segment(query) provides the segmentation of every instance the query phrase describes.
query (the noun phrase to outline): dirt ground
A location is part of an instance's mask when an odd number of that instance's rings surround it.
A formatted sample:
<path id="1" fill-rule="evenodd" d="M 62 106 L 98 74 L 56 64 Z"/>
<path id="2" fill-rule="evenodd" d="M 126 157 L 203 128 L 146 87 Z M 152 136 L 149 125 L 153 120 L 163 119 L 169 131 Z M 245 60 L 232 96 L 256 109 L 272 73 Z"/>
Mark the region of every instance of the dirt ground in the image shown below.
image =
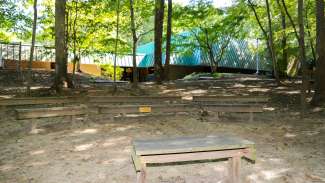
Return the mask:
<path id="1" fill-rule="evenodd" d="M 272 100 L 267 104 L 265 112 L 254 116 L 254 121 L 249 121 L 249 116 L 245 114 L 224 114 L 218 121 L 212 118 L 203 119 L 197 114 L 186 115 L 151 117 L 137 119 L 133 118 L 118 119 L 114 122 L 105 121 L 99 122 L 90 121 L 58 130 L 53 128 L 45 128 L 35 134 L 12 135 L 0 138 L 0 183 L 118 183 L 128 183 L 135 182 L 135 173 L 130 155 L 132 140 L 184 136 L 202 136 L 218 134 L 231 134 L 256 142 L 257 160 L 255 164 L 243 160 L 241 177 L 244 183 L 320 183 L 325 182 L 325 113 L 320 109 L 307 109 L 305 118 L 301 119 L 299 115 L 299 89 L 297 85 L 291 82 L 279 87 L 274 86 L 274 81 L 258 80 L 250 77 L 245 80 L 242 76 L 232 79 L 214 82 L 174 82 L 159 86 L 149 83 L 141 85 L 142 92 L 147 95 L 178 95 L 188 99 L 195 95 L 258 95 L 269 96 Z M 227 170 L 227 161 L 214 161 L 191 164 L 178 164 L 170 166 L 154 166 L 148 168 L 148 183 L 221 183 L 226 182 Z M 123 96 L 123 91 L 131 91 L 120 88 L 119 94 Z"/>

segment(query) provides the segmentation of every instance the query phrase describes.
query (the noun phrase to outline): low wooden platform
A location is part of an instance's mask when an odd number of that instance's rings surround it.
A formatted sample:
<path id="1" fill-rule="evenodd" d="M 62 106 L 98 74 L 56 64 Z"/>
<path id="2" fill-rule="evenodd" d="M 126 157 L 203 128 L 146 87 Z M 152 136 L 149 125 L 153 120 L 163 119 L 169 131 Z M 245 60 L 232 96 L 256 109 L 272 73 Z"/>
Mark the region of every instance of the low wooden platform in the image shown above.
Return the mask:
<path id="1" fill-rule="evenodd" d="M 182 100 L 182 98 L 177 96 L 90 96 L 87 100 L 91 103 L 100 103 L 119 104 L 129 104 L 131 103 L 136 104 L 134 103 L 140 104 L 140 103 L 144 104 L 159 103 L 180 103 Z"/>
<path id="2" fill-rule="evenodd" d="M 0 106 L 14 106 L 29 105 L 48 104 L 60 104 L 75 103 L 82 102 L 83 99 L 82 98 L 70 97 L 30 97 L 26 98 L 16 98 L 4 99 L 0 99 Z"/>
<path id="3" fill-rule="evenodd" d="M 258 96 L 193 96 L 193 102 L 198 103 L 265 103 L 269 101 L 269 99 L 268 97 Z"/>
<path id="4" fill-rule="evenodd" d="M 255 148 L 254 143 L 247 140 L 232 136 L 226 135 L 216 135 L 218 136 L 196 137 L 184 137 L 169 139 L 143 140 L 137 140 L 133 141 L 133 147 L 132 158 L 137 175 L 137 183 L 146 183 L 146 167 L 151 164 L 158 164 L 182 162 L 193 162 L 200 160 L 214 160 L 227 158 L 229 163 L 229 183 L 240 183 L 240 170 L 241 158 L 244 157 L 253 161 L 256 161 Z"/>
<path id="5" fill-rule="evenodd" d="M 86 109 L 88 108 L 84 105 L 79 105 L 79 106 L 59 107 L 42 108 L 26 109 L 16 109 L 16 119 L 20 120 L 24 119 L 43 118 L 53 117 L 64 116 L 68 116 L 83 115 L 87 113 Z"/>

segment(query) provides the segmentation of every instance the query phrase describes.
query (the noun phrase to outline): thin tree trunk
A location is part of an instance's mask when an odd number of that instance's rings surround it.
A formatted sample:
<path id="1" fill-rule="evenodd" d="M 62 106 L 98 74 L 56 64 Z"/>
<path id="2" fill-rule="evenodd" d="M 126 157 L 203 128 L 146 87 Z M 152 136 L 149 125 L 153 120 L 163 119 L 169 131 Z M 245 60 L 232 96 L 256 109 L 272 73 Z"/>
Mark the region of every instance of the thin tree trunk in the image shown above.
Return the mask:
<path id="1" fill-rule="evenodd" d="M 302 0 L 298 0 L 298 15 L 299 33 L 299 56 L 300 62 L 302 66 L 302 78 L 301 97 L 301 115 L 303 118 L 305 113 L 306 107 L 306 93 L 307 87 L 306 74 L 307 70 L 306 65 L 305 44 L 304 37 L 305 32 L 304 31 L 304 14 L 303 10 L 304 6 L 304 1 Z"/>
<path id="2" fill-rule="evenodd" d="M 274 54 L 273 55 L 273 50 L 270 44 L 270 39 L 267 32 L 264 28 L 260 20 L 257 12 L 254 6 L 254 4 L 250 1 L 252 0 L 248 0 L 249 6 L 252 10 L 254 14 L 256 20 L 263 34 L 267 44 L 266 44 L 269 54 L 271 58 L 274 72 L 275 73 L 274 76 L 277 76 L 277 71 L 276 61 L 275 61 L 273 56 Z M 276 78 L 276 81 L 279 85 L 280 83 L 279 79 L 278 77 L 274 77 Z"/>
<path id="3" fill-rule="evenodd" d="M 308 18 L 308 11 L 310 8 L 310 2 L 309 4 L 307 0 L 306 4 L 307 3 L 306 5 L 305 16 L 306 27 L 308 35 L 308 38 L 311 50 L 312 51 L 313 61 L 316 61 L 316 55 L 315 51 L 314 44 L 311 34 L 309 23 Z"/>
<path id="4" fill-rule="evenodd" d="M 277 59 L 274 47 L 273 38 L 272 22 L 270 8 L 269 4 L 269 0 L 265 0 L 267 11 L 268 21 L 269 37 L 269 43 L 271 55 L 273 63 L 274 76 L 278 84 L 280 84 L 280 80 L 278 72 Z"/>
<path id="5" fill-rule="evenodd" d="M 316 63 L 315 84 L 315 92 L 312 100 L 312 104 L 317 105 L 323 105 L 325 102 L 325 61 L 325 27 L 324 6 L 324 0 L 316 0 L 316 4 L 315 2 L 316 8 L 316 42 L 317 58 Z"/>
<path id="6" fill-rule="evenodd" d="M 78 13 L 78 5 L 77 7 L 78 3 L 77 0 L 74 1 L 75 5 L 75 13 L 73 25 L 73 52 L 74 56 L 73 61 L 73 68 L 72 77 L 73 79 L 71 80 L 74 80 L 75 73 L 76 67 L 76 62 L 80 62 L 79 61 L 76 51 L 77 51 L 76 44 L 77 39 L 76 34 L 76 28 Z"/>
<path id="7" fill-rule="evenodd" d="M 166 42 L 166 56 L 164 72 L 165 72 L 164 76 L 167 81 L 169 80 L 169 67 L 170 63 L 171 47 L 171 43 L 172 25 L 172 0 L 168 0 L 168 8 L 167 21 L 167 25 Z"/>
<path id="8" fill-rule="evenodd" d="M 282 33 L 281 47 L 282 47 L 282 65 L 286 70 L 288 63 L 288 54 L 287 43 L 287 39 L 286 28 L 287 30 L 286 18 L 284 10 L 283 11 L 282 7 L 280 3 L 280 0 L 276 0 L 278 6 L 280 10 L 281 19 Z"/>
<path id="9" fill-rule="evenodd" d="M 114 70 L 113 74 L 114 82 L 114 94 L 117 89 L 116 80 L 116 70 L 117 54 L 118 47 L 119 31 L 119 24 L 120 8 L 120 0 L 117 0 L 116 15 L 117 15 L 116 24 L 116 31 L 115 46 L 114 53 L 115 51 L 114 60 Z"/>
<path id="10" fill-rule="evenodd" d="M 154 55 L 155 75 L 156 83 L 161 84 L 163 77 L 162 57 L 162 38 L 163 28 L 164 8 L 164 0 L 155 0 L 155 23 L 154 30 L 155 28 L 154 37 L 154 44 L 155 46 L 154 51 Z"/>
<path id="11" fill-rule="evenodd" d="M 138 84 L 138 73 L 136 59 L 136 52 L 138 37 L 137 39 L 135 24 L 134 7 L 134 1 L 132 0 L 130 0 L 130 11 L 131 27 L 133 42 L 132 52 L 133 70 L 133 87 L 136 88 Z"/>
<path id="12" fill-rule="evenodd" d="M 34 52 L 35 40 L 36 34 L 37 16 L 37 0 L 34 0 L 33 8 L 34 10 L 33 28 L 32 31 L 32 41 L 31 45 L 30 56 L 28 64 L 27 81 L 27 89 L 26 91 L 28 96 L 32 95 L 31 94 L 30 87 L 31 87 L 32 79 L 32 71 L 31 73 L 33 57 Z"/>

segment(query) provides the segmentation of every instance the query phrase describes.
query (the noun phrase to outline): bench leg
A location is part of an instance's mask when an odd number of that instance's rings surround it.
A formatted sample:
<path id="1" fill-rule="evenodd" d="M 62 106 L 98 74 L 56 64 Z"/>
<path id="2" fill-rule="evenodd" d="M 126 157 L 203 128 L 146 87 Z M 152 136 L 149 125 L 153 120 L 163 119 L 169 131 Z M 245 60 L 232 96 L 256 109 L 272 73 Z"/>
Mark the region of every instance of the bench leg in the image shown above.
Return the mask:
<path id="1" fill-rule="evenodd" d="M 229 172 L 228 170 L 229 181 L 227 182 L 232 183 L 240 183 L 240 171 L 241 161 L 241 157 L 239 156 L 234 156 L 236 157 L 229 158 L 228 163 L 229 161 Z"/>
<path id="2" fill-rule="evenodd" d="M 254 121 L 254 116 L 253 112 L 250 112 L 249 116 L 250 114 L 249 119 L 249 121 L 252 122 Z"/>
<path id="3" fill-rule="evenodd" d="M 140 170 L 142 171 L 138 171 L 137 174 L 137 183 L 145 183 L 146 181 L 146 172 L 144 167 L 143 169 Z"/>

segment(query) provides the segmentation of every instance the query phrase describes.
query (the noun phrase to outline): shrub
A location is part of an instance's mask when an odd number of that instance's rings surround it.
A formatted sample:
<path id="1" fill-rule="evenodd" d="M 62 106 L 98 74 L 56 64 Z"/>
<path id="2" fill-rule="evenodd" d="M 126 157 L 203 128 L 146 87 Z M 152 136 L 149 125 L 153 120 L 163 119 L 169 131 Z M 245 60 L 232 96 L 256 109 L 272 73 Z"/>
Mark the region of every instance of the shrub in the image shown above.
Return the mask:
<path id="1" fill-rule="evenodd" d="M 102 75 L 109 78 L 113 80 L 114 78 L 114 66 L 110 64 L 101 64 L 100 67 L 101 67 Z M 122 68 L 118 67 L 116 67 L 116 80 L 120 80 L 122 78 L 123 70 Z"/>

